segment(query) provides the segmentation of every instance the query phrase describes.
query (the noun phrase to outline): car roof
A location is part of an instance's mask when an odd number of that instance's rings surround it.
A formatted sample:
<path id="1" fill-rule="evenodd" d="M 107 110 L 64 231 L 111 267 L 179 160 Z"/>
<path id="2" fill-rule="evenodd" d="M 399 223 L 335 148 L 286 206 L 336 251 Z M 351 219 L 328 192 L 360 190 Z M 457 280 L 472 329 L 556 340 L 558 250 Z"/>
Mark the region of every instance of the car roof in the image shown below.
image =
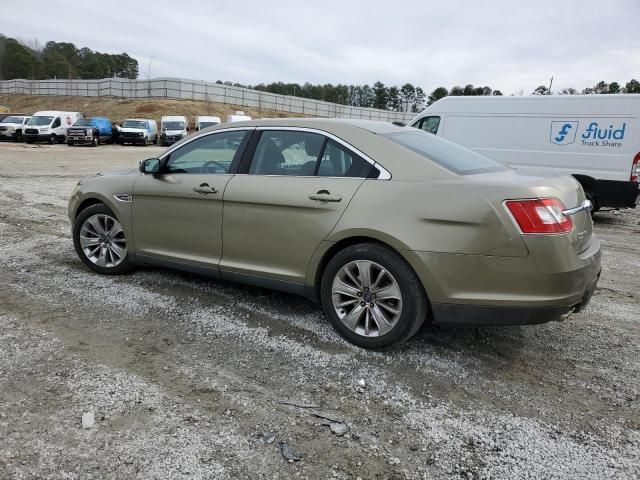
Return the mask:
<path id="1" fill-rule="evenodd" d="M 391 132 L 402 131 L 407 127 L 395 125 L 390 122 L 377 121 L 373 120 L 351 119 L 323 118 L 278 118 L 276 119 L 265 119 L 233 122 L 234 127 L 248 126 L 259 127 L 290 127 L 315 128 L 332 132 L 338 132 L 342 130 L 357 129 L 364 130 L 371 133 L 378 134 L 393 133 Z M 230 124 L 222 124 L 228 127 Z"/>

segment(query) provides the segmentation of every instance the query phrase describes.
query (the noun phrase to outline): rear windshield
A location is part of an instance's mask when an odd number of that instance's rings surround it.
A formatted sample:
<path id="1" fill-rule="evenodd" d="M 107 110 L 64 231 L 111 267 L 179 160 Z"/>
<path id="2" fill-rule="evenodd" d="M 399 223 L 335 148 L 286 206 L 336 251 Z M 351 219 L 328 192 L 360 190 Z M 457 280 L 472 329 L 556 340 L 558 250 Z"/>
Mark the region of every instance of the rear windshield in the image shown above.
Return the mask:
<path id="1" fill-rule="evenodd" d="M 182 130 L 186 127 L 185 126 L 184 122 L 178 121 L 167 121 L 162 123 L 163 128 L 167 130 Z"/>
<path id="2" fill-rule="evenodd" d="M 396 132 L 383 135 L 396 143 L 413 151 L 447 169 L 461 175 L 485 173 L 508 170 L 507 167 L 485 156 L 452 142 L 423 131 L 413 131 L 409 132 Z"/>

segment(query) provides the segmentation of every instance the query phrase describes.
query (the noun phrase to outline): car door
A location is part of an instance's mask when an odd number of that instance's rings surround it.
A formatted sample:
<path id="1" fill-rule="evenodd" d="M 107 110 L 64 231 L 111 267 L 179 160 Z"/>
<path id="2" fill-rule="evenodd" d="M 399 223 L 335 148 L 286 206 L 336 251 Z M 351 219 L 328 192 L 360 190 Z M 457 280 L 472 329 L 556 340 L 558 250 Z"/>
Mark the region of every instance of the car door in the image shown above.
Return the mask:
<path id="1" fill-rule="evenodd" d="M 246 275 L 268 278 L 296 285 L 303 284 L 309 260 L 320 243 L 332 230 L 358 188 L 375 167 L 335 138 L 309 129 L 278 129 L 258 128 L 251 143 L 255 145 L 249 164 L 241 165 L 241 172 L 230 180 L 224 195 L 223 242 L 224 251 L 220 266 L 223 278 L 247 280 Z"/>
<path id="2" fill-rule="evenodd" d="M 233 129 L 220 132 L 213 132 L 196 138 L 177 147 L 162 158 L 160 173 L 153 175 L 141 175 L 134 184 L 132 208 L 133 220 L 133 234 L 137 255 L 146 256 L 217 269 L 222 250 L 222 195 L 231 176 L 231 169 L 240 157 L 250 133 L 248 129 Z"/>

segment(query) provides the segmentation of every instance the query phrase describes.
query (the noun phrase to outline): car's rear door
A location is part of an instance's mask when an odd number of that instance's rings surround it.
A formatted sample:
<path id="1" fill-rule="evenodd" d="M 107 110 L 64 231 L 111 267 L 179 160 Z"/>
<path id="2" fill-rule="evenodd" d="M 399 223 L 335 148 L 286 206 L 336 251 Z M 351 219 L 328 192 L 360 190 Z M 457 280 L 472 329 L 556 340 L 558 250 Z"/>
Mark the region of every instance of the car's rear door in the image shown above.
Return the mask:
<path id="1" fill-rule="evenodd" d="M 239 159 L 250 134 L 250 129 L 233 129 L 228 131 L 214 132 L 196 138 L 179 146 L 162 159 L 162 171 L 156 175 L 142 175 L 136 181 L 133 188 L 132 210 L 133 214 L 133 234 L 137 255 L 174 261 L 217 269 L 222 251 L 222 199 L 225 188 L 232 175 L 231 170 Z"/>
<path id="2" fill-rule="evenodd" d="M 223 278 L 249 280 L 246 275 L 290 282 L 294 286 L 303 284 L 309 260 L 321 241 L 331 232 L 358 188 L 375 167 L 337 139 L 309 129 L 278 129 L 258 128 L 254 134 L 252 154 L 244 167 L 244 174 L 238 174 L 230 180 L 224 195 L 223 241 L 224 251 L 220 265 Z"/>

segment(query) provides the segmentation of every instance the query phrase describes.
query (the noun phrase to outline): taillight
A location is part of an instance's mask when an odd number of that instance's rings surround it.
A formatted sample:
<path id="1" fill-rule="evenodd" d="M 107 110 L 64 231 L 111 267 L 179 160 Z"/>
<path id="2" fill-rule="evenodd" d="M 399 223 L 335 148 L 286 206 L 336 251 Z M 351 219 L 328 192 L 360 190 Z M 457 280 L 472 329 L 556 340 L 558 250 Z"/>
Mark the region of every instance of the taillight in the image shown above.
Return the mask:
<path id="1" fill-rule="evenodd" d="M 640 173 L 640 153 L 639 151 L 634 158 L 631 171 L 630 181 L 634 182 L 638 182 L 639 181 Z"/>
<path id="2" fill-rule="evenodd" d="M 549 234 L 566 233 L 571 231 L 573 227 L 573 223 L 570 217 L 561 212 L 566 208 L 561 201 L 555 198 L 541 198 L 537 199 L 509 200 L 504 203 L 515 220 L 522 233 L 527 234 Z"/>

